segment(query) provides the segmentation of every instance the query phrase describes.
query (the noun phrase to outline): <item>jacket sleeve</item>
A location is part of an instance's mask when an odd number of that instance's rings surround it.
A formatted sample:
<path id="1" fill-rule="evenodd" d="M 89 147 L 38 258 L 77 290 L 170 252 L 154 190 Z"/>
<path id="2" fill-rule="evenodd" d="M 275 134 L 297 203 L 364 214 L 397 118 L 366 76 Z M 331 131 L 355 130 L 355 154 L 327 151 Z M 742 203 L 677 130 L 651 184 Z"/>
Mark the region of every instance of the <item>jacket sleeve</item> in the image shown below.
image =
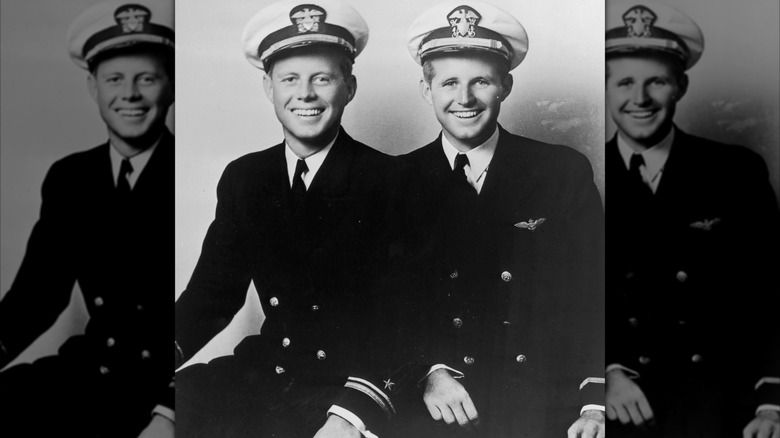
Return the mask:
<path id="1" fill-rule="evenodd" d="M 43 183 L 40 216 L 31 233 L 22 264 L 10 289 L 0 302 L 0 369 L 14 359 L 55 322 L 60 313 L 67 307 L 76 279 L 75 268 L 69 251 L 78 243 L 73 241 L 72 233 L 73 225 L 70 218 L 67 194 L 67 174 L 61 162 L 57 162 L 50 169 Z"/>
<path id="2" fill-rule="evenodd" d="M 236 215 L 237 201 L 237 179 L 235 165 L 231 164 L 225 170 L 217 188 L 217 205 L 215 218 L 209 228 L 203 243 L 200 257 L 187 287 L 177 300 L 175 307 L 175 354 L 177 367 L 196 353 L 212 338 L 227 326 L 244 302 L 251 278 L 245 262 Z"/>

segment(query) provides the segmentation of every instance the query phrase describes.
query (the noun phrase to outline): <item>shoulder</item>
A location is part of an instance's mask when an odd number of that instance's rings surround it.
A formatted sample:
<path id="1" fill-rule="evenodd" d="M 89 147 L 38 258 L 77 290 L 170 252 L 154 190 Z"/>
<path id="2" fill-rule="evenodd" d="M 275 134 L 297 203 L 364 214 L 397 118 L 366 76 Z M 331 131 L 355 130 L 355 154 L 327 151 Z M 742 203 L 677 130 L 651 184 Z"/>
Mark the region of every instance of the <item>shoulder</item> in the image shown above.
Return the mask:
<path id="1" fill-rule="evenodd" d="M 273 165 L 279 165 L 284 158 L 284 143 L 280 143 L 267 149 L 247 154 L 235 159 L 228 164 L 225 169 L 223 175 L 238 175 L 238 176 L 255 174 L 258 172 L 262 172 Z"/>
<path id="2" fill-rule="evenodd" d="M 103 166 L 110 164 L 109 147 L 109 143 L 105 143 L 86 150 L 70 154 L 56 161 L 50 168 L 46 177 L 47 182 L 55 181 L 71 183 L 88 177 L 104 170 Z"/>
<path id="3" fill-rule="evenodd" d="M 766 166 L 761 156 L 752 150 L 740 145 L 723 143 L 716 141 L 678 131 L 678 138 L 675 139 L 675 146 L 679 146 L 685 150 L 706 168 L 717 170 L 728 169 L 733 172 L 752 171 L 761 171 L 766 172 Z"/>
<path id="4" fill-rule="evenodd" d="M 505 149 L 503 152 L 509 161 L 521 161 L 548 172 L 568 173 L 577 172 L 593 173 L 590 162 L 585 155 L 569 146 L 548 143 L 510 133 L 502 129 L 499 139 L 499 145 Z"/>

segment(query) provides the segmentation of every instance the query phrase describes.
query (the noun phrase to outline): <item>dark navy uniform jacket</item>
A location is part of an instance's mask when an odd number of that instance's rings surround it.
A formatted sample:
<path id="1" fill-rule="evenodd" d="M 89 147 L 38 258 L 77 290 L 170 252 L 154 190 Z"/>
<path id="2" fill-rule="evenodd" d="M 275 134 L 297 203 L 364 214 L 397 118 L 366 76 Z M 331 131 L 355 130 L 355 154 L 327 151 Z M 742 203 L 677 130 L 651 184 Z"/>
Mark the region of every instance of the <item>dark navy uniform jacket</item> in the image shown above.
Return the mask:
<path id="1" fill-rule="evenodd" d="M 172 242 L 174 230 L 174 137 L 166 131 L 127 199 L 121 203 L 116 196 L 108 143 L 64 158 L 52 166 L 43 184 L 41 213 L 29 239 L 25 257 L 11 288 L 0 303 L 0 340 L 7 350 L 7 356 L 0 355 L 0 366 L 7 364 L 53 324 L 69 303 L 74 284 L 78 280 L 90 318 L 84 334 L 71 337 L 59 350 L 59 355 L 78 366 L 85 374 L 102 380 L 100 386 L 124 388 L 114 393 L 124 401 L 133 400 L 145 406 L 141 409 L 150 416 L 154 405 L 161 404 L 172 409 L 174 405 L 174 389 L 170 387 L 174 370 L 170 357 L 173 305 L 169 294 L 173 285 L 174 249 Z"/>
<path id="2" fill-rule="evenodd" d="M 375 382 L 370 375 L 370 363 L 382 350 L 370 342 L 374 301 L 372 287 L 387 247 L 381 244 L 387 201 L 386 192 L 390 158 L 352 139 L 342 130 L 310 186 L 300 207 L 293 207 L 289 198 L 290 186 L 284 153 L 285 143 L 235 160 L 226 169 L 217 188 L 218 200 L 216 216 L 207 233 L 200 258 L 188 286 L 176 303 L 176 338 L 186 360 L 228 324 L 243 304 L 250 281 L 256 286 L 265 315 L 261 334 L 245 338 L 235 349 L 236 369 L 247 366 L 256 372 L 261 380 L 271 382 L 264 391 L 280 390 L 292 382 L 320 385 L 348 385 L 337 405 L 354 413 L 374 432 L 392 414 L 387 398 L 363 382 Z"/>
<path id="3" fill-rule="evenodd" d="M 568 147 L 547 144 L 511 134 L 500 127 L 499 140 L 480 194 L 466 204 L 453 188 L 452 172 L 439 139 L 403 157 L 406 165 L 404 182 L 407 215 L 405 285 L 397 289 L 412 291 L 405 298 L 410 314 L 405 325 L 417 325 L 409 331 L 418 334 L 418 357 L 425 373 L 430 365 L 444 364 L 465 374 L 461 381 L 474 401 L 481 420 L 479 436 L 546 436 L 563 435 L 586 404 L 604 405 L 604 386 L 594 383 L 579 387 L 589 377 L 603 378 L 603 238 L 604 232 L 603 211 L 588 159 Z M 419 393 L 418 408 L 424 410 Z"/>
<path id="4" fill-rule="evenodd" d="M 723 406 L 748 405 L 748 416 L 762 403 L 780 404 L 780 384 L 762 384 L 757 392 L 753 389 L 763 376 L 777 376 L 779 348 L 777 319 L 778 293 L 776 287 L 778 214 L 774 193 L 768 181 L 766 166 L 758 155 L 744 148 L 722 144 L 689 135 L 678 129 L 656 193 L 649 200 L 632 191 L 615 137 L 606 146 L 606 163 L 608 177 L 608 290 L 607 363 L 621 365 L 639 373 L 638 382 L 661 419 L 668 399 L 686 399 L 685 412 L 705 407 L 704 401 L 724 397 Z M 713 413 L 709 418 L 734 419 L 736 415 L 731 412 L 720 417 Z M 699 388 L 684 396 L 686 385 Z M 740 428 L 748 423 L 739 415 Z M 695 386 L 695 380 L 707 383 Z"/>

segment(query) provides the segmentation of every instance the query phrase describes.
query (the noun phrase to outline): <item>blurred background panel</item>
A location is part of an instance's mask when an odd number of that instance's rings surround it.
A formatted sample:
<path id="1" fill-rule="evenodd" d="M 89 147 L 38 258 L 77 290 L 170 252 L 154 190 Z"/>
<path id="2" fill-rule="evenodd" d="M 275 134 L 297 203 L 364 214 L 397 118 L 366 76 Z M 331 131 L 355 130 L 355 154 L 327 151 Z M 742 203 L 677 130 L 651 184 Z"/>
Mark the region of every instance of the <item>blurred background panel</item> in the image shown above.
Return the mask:
<path id="1" fill-rule="evenodd" d="M 681 129 L 691 134 L 726 143 L 737 144 L 747 147 L 762 155 L 769 168 L 771 183 L 780 201 L 780 3 L 776 0 L 747 0 L 739 3 L 726 0 L 676 0 L 666 2 L 683 11 L 699 25 L 704 36 L 704 52 L 699 62 L 688 71 L 690 85 L 687 93 L 678 104 L 675 121 Z M 606 139 L 612 138 L 616 129 L 610 118 L 607 122 Z"/>
<path id="2" fill-rule="evenodd" d="M 241 155 L 270 147 L 283 141 L 282 129 L 262 89 L 262 72 L 244 60 L 241 42 L 243 27 L 252 15 L 271 2 L 258 0 L 236 0 L 226 7 L 207 0 L 177 1 L 177 82 L 178 98 L 177 125 L 176 286 L 178 295 L 184 289 L 197 261 L 205 232 L 215 213 L 217 182 L 226 165 Z M 514 14 L 529 34 L 529 52 L 524 62 L 513 71 L 514 89 L 502 108 L 499 122 L 511 132 L 548 142 L 568 145 L 584 153 L 591 160 L 599 189 L 604 190 L 603 152 L 604 136 L 604 5 L 602 0 L 558 0 L 554 2 L 527 0 L 498 0 L 490 2 Z M 441 130 L 432 110 L 421 98 L 418 86 L 423 72 L 406 50 L 406 32 L 413 19 L 439 0 L 356 0 L 351 3 L 364 17 L 370 27 L 370 37 L 365 50 L 356 60 L 354 71 L 358 84 L 357 95 L 344 112 L 343 125 L 349 134 L 358 140 L 392 155 L 409 152 L 435 139 Z M 253 293 L 240 316 L 192 361 L 203 361 L 218 355 L 230 354 L 236 342 L 247 334 L 259 332 L 263 314 Z"/>
<path id="3" fill-rule="evenodd" d="M 73 20 L 83 11 L 101 0 L 18 0 L 0 2 L 0 295 L 4 295 L 10 287 L 21 263 L 32 228 L 38 217 L 41 202 L 40 189 L 47 171 L 54 162 L 71 153 L 88 149 L 107 141 L 106 127 L 100 116 L 96 105 L 89 95 L 87 85 L 88 73 L 74 65 L 67 52 L 66 33 Z M 12 363 L 29 362 L 41 356 L 55 353 L 62 342 L 72 335 L 83 331 L 87 316 L 82 297 L 77 285 L 68 308 L 49 331 L 44 334 Z M 168 125 L 173 128 L 173 109 L 169 115 Z"/>

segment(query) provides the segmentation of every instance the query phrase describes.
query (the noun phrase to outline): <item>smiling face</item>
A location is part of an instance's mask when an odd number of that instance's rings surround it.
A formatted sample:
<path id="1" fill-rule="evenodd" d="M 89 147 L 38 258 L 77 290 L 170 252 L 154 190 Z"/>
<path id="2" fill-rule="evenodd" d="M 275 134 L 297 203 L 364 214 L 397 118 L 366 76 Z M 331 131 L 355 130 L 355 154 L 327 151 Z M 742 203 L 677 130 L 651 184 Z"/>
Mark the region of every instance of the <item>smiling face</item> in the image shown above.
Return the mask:
<path id="1" fill-rule="evenodd" d="M 484 56 L 474 53 L 441 55 L 425 61 L 425 78 L 420 84 L 423 98 L 431 105 L 448 141 L 463 152 L 473 149 L 486 141 L 495 131 L 501 104 L 511 92 L 513 82 L 505 67 L 496 59 L 488 54 Z"/>
<path id="2" fill-rule="evenodd" d="M 325 46 L 312 46 L 304 48 L 291 50 L 289 54 L 274 61 L 269 71 L 264 77 L 264 88 L 268 97 L 273 103 L 276 115 L 282 125 L 288 144 L 298 153 L 312 153 L 327 145 L 337 134 L 345 107 L 353 99 L 356 89 L 356 79 L 345 67 L 345 62 L 350 63 L 343 51 Z"/>
<path id="3" fill-rule="evenodd" d="M 649 148 L 660 142 L 669 132 L 672 126 L 677 102 L 681 99 L 687 89 L 688 80 L 682 69 L 671 60 L 658 56 L 620 56 L 607 60 L 606 94 L 608 110 L 622 136 L 642 147 Z"/>
<path id="4" fill-rule="evenodd" d="M 98 105 L 101 116 L 108 128 L 109 136 L 113 143 L 121 150 L 127 147 L 135 151 L 142 150 L 152 145 L 159 137 L 164 129 L 166 117 L 170 106 L 174 100 L 173 84 L 165 68 L 164 56 L 153 54 L 134 53 L 114 56 L 101 61 L 91 74 L 88 81 L 91 95 Z"/>

